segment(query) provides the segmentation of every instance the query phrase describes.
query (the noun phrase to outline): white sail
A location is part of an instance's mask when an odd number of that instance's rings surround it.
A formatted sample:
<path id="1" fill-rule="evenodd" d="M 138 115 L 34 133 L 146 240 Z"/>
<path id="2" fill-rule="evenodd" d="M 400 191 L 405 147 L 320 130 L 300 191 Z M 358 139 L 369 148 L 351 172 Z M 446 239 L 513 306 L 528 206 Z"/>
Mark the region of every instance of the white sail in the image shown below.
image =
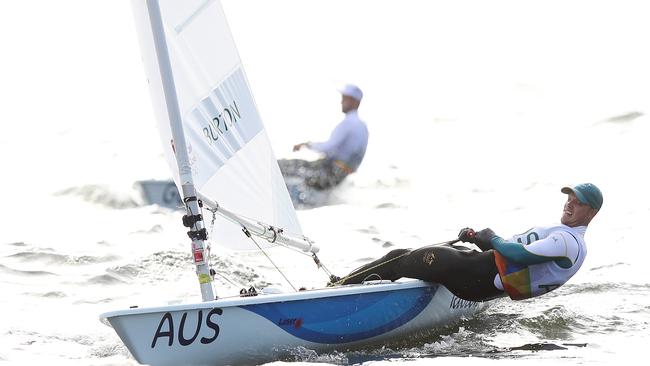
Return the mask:
<path id="1" fill-rule="evenodd" d="M 162 19 L 190 163 L 190 167 L 178 167 L 174 154 L 173 142 L 158 63 L 156 57 L 145 1 L 134 1 L 134 5 L 144 62 L 166 158 L 173 173 L 174 180 L 179 188 L 190 179 L 184 174 L 189 174 L 199 194 L 212 200 L 234 213 L 284 229 L 288 233 L 302 235 L 299 223 L 253 98 L 220 2 L 216 0 L 159 0 Z M 220 244 L 241 249 L 252 248 L 250 240 L 242 234 L 241 227 L 219 216 L 215 222 L 214 232 L 219 234 L 210 239 Z"/>

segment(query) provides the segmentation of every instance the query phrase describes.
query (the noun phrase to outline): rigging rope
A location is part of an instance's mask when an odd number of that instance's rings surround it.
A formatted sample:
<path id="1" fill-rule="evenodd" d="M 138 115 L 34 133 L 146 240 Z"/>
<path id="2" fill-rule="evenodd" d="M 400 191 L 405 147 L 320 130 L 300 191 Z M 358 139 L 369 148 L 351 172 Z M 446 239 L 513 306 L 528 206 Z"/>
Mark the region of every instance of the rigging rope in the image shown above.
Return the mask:
<path id="1" fill-rule="evenodd" d="M 253 238 L 252 236 L 246 227 L 242 225 L 242 230 L 245 234 L 248 238 L 249 237 L 258 248 L 267 258 L 276 269 L 284 278 L 287 282 L 292 287 L 294 291 L 298 291 L 293 285 L 291 282 L 270 257 Z"/>
<path id="2" fill-rule="evenodd" d="M 221 279 L 223 279 L 227 282 L 236 287 L 244 287 L 246 286 L 242 283 L 237 283 L 234 281 L 228 278 L 223 272 L 217 271 L 215 269 L 214 273 L 219 275 L 220 280 Z"/>
<path id="3" fill-rule="evenodd" d="M 337 277 L 332 274 L 322 263 L 315 253 L 309 254 L 292 247 L 279 243 L 274 242 L 277 237 L 277 229 L 271 226 L 270 228 L 274 233 L 274 239 L 270 243 L 292 250 L 300 254 L 312 257 L 318 268 L 322 268 L 330 280 Z M 244 233 L 267 258 L 276 269 L 285 279 L 294 290 L 297 291 L 295 287 L 282 271 L 273 261 L 268 254 L 254 239 L 244 224 L 238 221 L 236 222 L 241 226 Z M 213 234 L 215 220 L 218 209 L 214 209 L 206 207 L 206 209 L 212 213 L 212 216 L 210 233 Z"/>

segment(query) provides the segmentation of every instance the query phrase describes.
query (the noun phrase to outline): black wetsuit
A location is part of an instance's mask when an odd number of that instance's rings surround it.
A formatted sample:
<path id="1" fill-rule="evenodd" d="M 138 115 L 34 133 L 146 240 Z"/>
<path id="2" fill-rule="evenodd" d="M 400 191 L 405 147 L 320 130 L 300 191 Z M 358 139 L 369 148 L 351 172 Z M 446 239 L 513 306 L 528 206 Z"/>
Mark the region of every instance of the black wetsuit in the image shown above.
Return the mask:
<path id="1" fill-rule="evenodd" d="M 355 270 L 342 280 L 341 284 L 360 283 L 367 280 L 396 280 L 402 277 L 412 278 L 442 284 L 455 295 L 463 299 L 471 301 L 484 301 L 504 296 L 504 292 L 496 288 L 493 281 L 498 272 L 494 259 L 494 254 L 492 250 L 480 252 L 461 247 L 457 248 L 450 245 L 439 245 L 420 248 L 415 250 L 401 249 L 393 250 L 383 257 L 365 265 Z"/>

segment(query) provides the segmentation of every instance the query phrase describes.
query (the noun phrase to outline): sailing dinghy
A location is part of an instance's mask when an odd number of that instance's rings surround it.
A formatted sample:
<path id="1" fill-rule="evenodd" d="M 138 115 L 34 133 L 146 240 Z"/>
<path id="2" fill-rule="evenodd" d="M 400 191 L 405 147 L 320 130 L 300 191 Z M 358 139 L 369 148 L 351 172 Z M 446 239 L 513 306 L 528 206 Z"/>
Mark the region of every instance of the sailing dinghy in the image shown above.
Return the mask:
<path id="1" fill-rule="evenodd" d="M 339 351 L 400 342 L 450 324 L 481 309 L 483 304 L 459 300 L 441 285 L 414 280 L 366 282 L 360 285 L 337 286 L 286 293 L 267 293 L 263 290 L 253 296 L 216 297 L 206 232 L 201 209 L 209 209 L 218 214 L 210 244 L 249 247 L 253 236 L 266 239 L 269 245 L 297 248 L 316 257 L 317 247 L 302 234 L 300 226 L 249 88 L 220 2 L 216 0 L 135 0 L 133 3 L 146 72 L 165 153 L 187 212 L 183 219 L 191 241 L 191 249 L 203 302 L 143 308 L 135 307 L 101 314 L 101 321 L 112 326 L 137 362 L 153 365 L 198 365 L 257 364 L 285 358 L 301 348 L 322 352 Z"/>

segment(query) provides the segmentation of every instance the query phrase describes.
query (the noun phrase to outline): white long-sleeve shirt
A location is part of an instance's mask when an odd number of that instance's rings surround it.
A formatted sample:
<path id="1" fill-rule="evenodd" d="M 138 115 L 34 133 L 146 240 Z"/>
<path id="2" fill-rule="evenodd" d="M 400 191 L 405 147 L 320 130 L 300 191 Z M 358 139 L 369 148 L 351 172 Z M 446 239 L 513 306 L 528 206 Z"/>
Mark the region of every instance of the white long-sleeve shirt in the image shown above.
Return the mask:
<path id="1" fill-rule="evenodd" d="M 522 234 L 516 235 L 506 241 L 496 235 L 491 241 L 495 251 L 495 260 L 499 273 L 494 280 L 494 284 L 498 289 L 505 290 L 512 299 L 524 299 L 536 296 L 552 291 L 568 281 L 580 268 L 585 258 L 587 250 L 584 238 L 587 226 L 571 227 L 564 225 L 552 225 L 548 226 L 535 227 Z"/>
<path id="2" fill-rule="evenodd" d="M 330 136 L 329 140 L 322 142 L 310 143 L 308 148 L 323 153 L 329 159 L 342 161 L 355 172 L 364 158 L 367 146 L 369 134 L 366 124 L 358 116 L 357 110 L 347 112 L 344 120 L 335 127 Z"/>

